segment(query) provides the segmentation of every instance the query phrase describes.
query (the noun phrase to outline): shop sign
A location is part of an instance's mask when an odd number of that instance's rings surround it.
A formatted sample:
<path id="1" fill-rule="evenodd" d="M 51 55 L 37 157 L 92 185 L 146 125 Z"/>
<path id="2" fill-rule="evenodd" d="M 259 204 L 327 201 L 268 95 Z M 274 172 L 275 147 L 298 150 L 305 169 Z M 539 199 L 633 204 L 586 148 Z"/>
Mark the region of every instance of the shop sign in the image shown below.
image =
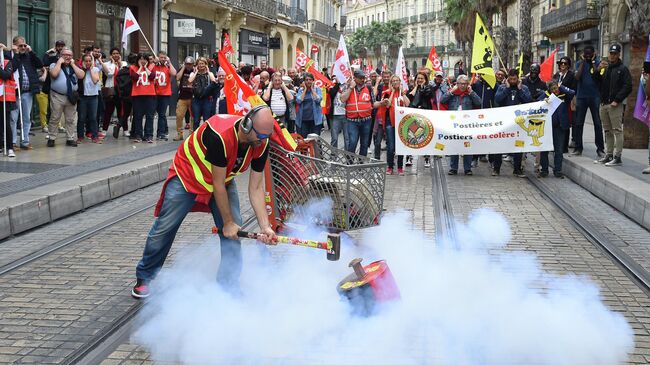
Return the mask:
<path id="1" fill-rule="evenodd" d="M 173 31 L 174 37 L 188 37 L 192 38 L 198 35 L 202 35 L 202 31 L 201 29 L 197 29 L 201 32 L 201 34 L 197 34 L 197 31 L 195 19 L 174 19 L 173 24 Z"/>

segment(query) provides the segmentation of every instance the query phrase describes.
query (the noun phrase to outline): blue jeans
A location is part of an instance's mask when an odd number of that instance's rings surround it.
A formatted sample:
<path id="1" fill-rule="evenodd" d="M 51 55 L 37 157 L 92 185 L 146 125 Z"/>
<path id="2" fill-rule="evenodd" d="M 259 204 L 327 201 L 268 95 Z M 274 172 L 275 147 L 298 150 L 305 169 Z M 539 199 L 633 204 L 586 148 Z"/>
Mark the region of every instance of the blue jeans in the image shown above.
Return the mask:
<path id="1" fill-rule="evenodd" d="M 472 157 L 474 156 L 470 155 L 463 155 L 463 163 L 464 171 L 466 172 L 471 170 Z M 451 156 L 450 157 L 450 169 L 453 170 L 458 171 L 459 163 L 459 155 L 453 155 Z"/>
<path id="2" fill-rule="evenodd" d="M 344 149 L 347 144 L 348 139 L 347 130 L 345 127 L 347 123 L 347 118 L 343 115 L 333 115 L 332 119 L 331 134 L 331 146 L 338 148 L 338 137 L 341 131 L 343 132 L 343 141 L 344 141 L 343 145 Z"/>
<path id="3" fill-rule="evenodd" d="M 162 207 L 148 234 L 142 258 L 136 266 L 136 278 L 147 281 L 152 280 L 163 265 L 171 247 L 176 234 L 182 222 L 195 203 L 195 195 L 187 192 L 178 177 L 174 177 L 166 185 Z M 219 232 L 221 255 L 221 263 L 218 270 L 217 281 L 225 287 L 237 287 L 242 266 L 241 241 L 228 239 Z M 230 208 L 233 219 L 236 224 L 241 225 L 242 221 L 236 184 L 233 179 L 227 187 L 227 191 Z M 215 225 L 221 230 L 223 226 L 223 220 L 213 197 L 209 204 Z"/>
<path id="4" fill-rule="evenodd" d="M 315 121 L 311 120 L 307 121 L 308 120 L 303 120 L 298 128 L 298 133 L 304 138 L 308 138 L 306 137 L 310 134 L 315 134 L 320 135 L 322 127 L 322 124 L 318 125 L 315 124 Z"/>
<path id="5" fill-rule="evenodd" d="M 31 113 L 33 101 L 33 94 L 30 92 L 21 91 L 21 95 L 20 100 L 22 108 L 23 123 L 22 124 L 22 138 L 20 142 L 21 145 L 29 145 L 29 132 L 31 128 Z M 18 106 L 20 105 L 16 101 L 16 109 L 11 111 L 11 120 L 12 136 L 13 144 L 18 144 L 18 138 L 17 123 L 20 117 Z"/>
<path id="6" fill-rule="evenodd" d="M 98 106 L 98 95 L 93 96 L 81 96 L 77 104 L 78 119 L 77 124 L 77 138 L 83 138 L 86 131 L 91 133 L 93 139 L 97 138 L 98 126 L 97 112 Z"/>
<path id="7" fill-rule="evenodd" d="M 208 120 L 212 115 L 211 108 L 211 101 L 208 97 L 201 99 L 194 97 L 192 100 L 191 109 L 192 107 L 192 115 L 194 119 L 193 129 L 195 130 L 199 127 L 201 118 L 202 116 L 204 122 Z"/>
<path id="8" fill-rule="evenodd" d="M 157 105 L 156 110 L 158 115 L 157 136 L 161 137 L 168 134 L 168 123 L 166 115 L 170 102 L 171 96 L 163 96 L 159 95 L 157 98 Z"/>
<path id="9" fill-rule="evenodd" d="M 569 131 L 565 130 L 560 127 L 553 127 L 553 135 L 554 157 L 554 165 L 553 169 L 554 173 L 559 173 L 562 171 L 563 155 L 563 147 L 566 133 Z M 540 159 L 541 171 L 548 173 L 549 163 L 549 157 L 548 159 L 549 152 L 545 151 L 540 153 Z"/>
<path id="10" fill-rule="evenodd" d="M 142 138 L 146 139 L 153 138 L 153 122 L 156 105 L 155 96 L 147 95 L 142 96 L 136 96 L 132 97 L 132 101 L 133 115 L 132 122 L 133 138 Z M 143 129 L 142 120 L 146 115 L 143 136 Z"/>
<path id="11" fill-rule="evenodd" d="M 396 146 L 395 139 L 395 128 L 389 124 L 385 128 L 384 132 L 380 127 L 377 133 L 384 133 L 386 140 L 387 148 L 387 160 L 388 168 L 394 168 L 395 150 Z M 403 155 L 399 155 L 397 161 L 398 169 L 403 168 Z M 375 139 L 375 150 L 377 150 L 377 145 L 381 143 L 378 143 Z"/>
<path id="12" fill-rule="evenodd" d="M 583 150 L 583 132 L 587 109 L 591 111 L 594 126 L 595 140 L 596 147 L 598 151 L 604 151 L 604 141 L 602 125 L 599 112 L 600 102 L 600 98 L 579 98 L 576 102 L 576 118 L 573 127 L 573 135 L 575 144 L 575 148 L 578 152 Z"/>
<path id="13" fill-rule="evenodd" d="M 355 121 L 348 119 L 346 124 L 346 128 L 348 132 L 348 141 L 346 149 L 350 152 L 356 153 L 356 148 L 359 143 L 360 147 L 359 155 L 366 156 L 368 151 L 369 143 L 369 137 L 371 133 L 372 127 L 372 121 L 369 117 L 368 119 L 362 122 Z"/>

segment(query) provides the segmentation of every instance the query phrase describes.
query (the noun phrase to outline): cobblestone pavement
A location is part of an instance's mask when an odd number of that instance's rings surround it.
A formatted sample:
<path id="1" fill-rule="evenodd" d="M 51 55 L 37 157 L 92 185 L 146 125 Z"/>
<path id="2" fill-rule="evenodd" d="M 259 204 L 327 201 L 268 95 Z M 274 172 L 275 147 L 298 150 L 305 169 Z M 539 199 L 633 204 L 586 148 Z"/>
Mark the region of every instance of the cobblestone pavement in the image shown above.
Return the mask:
<path id="1" fill-rule="evenodd" d="M 35 230 L 28 231 L 15 237 L 0 241 L 0 249 L 4 253 L 0 257 L 0 267 L 38 251 L 57 241 L 85 231 L 95 226 L 99 223 L 119 218 L 136 207 L 155 203 L 160 193 L 162 183 L 158 183 L 132 193 L 90 208 L 71 217 L 59 220 Z"/>
<path id="2" fill-rule="evenodd" d="M 134 280 L 134 268 L 141 254 L 146 236 L 153 220 L 151 208 L 79 242 L 74 243 L 0 277 L 0 364 L 11 363 L 59 363 L 135 305 L 129 294 Z M 121 212 L 121 205 L 134 207 L 159 196 L 159 188 L 153 187 L 140 190 L 125 197 L 68 218 L 21 236 L 4 241 L 0 246 L 3 251 L 10 247 L 19 250 L 20 245 L 43 245 L 54 242 L 75 231 Z M 209 214 L 191 213 L 180 229 L 172 250 L 175 252 L 182 247 L 211 239 L 210 227 L 214 224 Z M 247 178 L 240 178 L 239 188 L 244 218 L 252 213 L 247 209 Z M 31 247 L 21 253 L 36 249 Z"/>
<path id="3" fill-rule="evenodd" d="M 449 192 L 456 218 L 462 220 L 474 209 L 489 207 L 501 213 L 510 221 L 513 237 L 506 250 L 534 251 L 545 270 L 557 274 L 575 273 L 588 276 L 600 287 L 603 301 L 608 308 L 623 314 L 634 330 L 636 347 L 628 362 L 632 364 L 650 364 L 650 298 L 628 278 L 624 272 L 583 236 L 555 206 L 541 195 L 532 184 L 525 180 L 506 173 L 499 177 L 491 177 L 486 164 L 481 164 L 480 168 L 474 170 L 474 176 L 452 176 L 448 178 Z M 606 222 L 608 224 L 596 225 L 627 252 L 639 258 L 647 269 L 647 251 L 648 231 L 643 232 L 638 226 L 569 180 L 550 177 L 543 182 L 593 222 Z M 503 172 L 509 171 L 504 165 Z"/>

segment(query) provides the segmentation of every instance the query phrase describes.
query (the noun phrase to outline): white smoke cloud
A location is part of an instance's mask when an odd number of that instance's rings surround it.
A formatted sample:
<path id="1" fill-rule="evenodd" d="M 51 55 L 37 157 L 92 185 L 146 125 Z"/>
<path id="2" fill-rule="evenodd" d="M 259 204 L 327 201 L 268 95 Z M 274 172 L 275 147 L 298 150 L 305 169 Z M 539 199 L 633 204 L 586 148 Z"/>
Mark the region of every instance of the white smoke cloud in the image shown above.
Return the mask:
<path id="1" fill-rule="evenodd" d="M 148 348 L 155 359 L 194 364 L 336 364 L 371 363 L 375 365 L 396 364 L 622 364 L 634 346 L 633 331 L 622 315 L 608 310 L 601 301 L 598 287 L 587 278 L 573 275 L 557 276 L 543 271 L 535 256 L 524 252 L 495 253 L 487 250 L 504 247 L 510 238 L 509 225 L 502 216 L 487 209 L 473 212 L 465 225 L 459 225 L 457 245 L 439 247 L 421 232 L 413 230 L 406 214 L 396 214 L 384 218 L 381 226 L 369 230 L 357 244 L 344 243 L 340 262 L 327 261 L 323 250 L 282 246 L 268 248 L 249 242 L 243 244 L 245 262 L 241 285 L 244 296 L 234 299 L 215 284 L 219 253 L 217 239 L 180 252 L 172 266 L 163 270 L 153 285 L 154 293 L 139 316 L 140 325 L 132 340 Z M 381 258 L 386 260 L 399 286 L 402 300 L 384 306 L 376 315 L 366 318 L 352 316 L 349 304 L 338 296 L 335 285 L 352 271 L 346 265 L 354 257 L 364 257 L 364 265 Z"/>

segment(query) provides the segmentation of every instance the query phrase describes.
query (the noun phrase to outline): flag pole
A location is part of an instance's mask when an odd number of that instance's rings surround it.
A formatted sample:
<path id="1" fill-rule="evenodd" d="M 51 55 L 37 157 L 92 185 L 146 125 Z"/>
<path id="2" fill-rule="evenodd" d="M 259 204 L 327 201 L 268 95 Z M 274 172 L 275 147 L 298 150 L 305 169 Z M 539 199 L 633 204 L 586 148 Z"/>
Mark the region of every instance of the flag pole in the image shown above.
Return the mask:
<path id="1" fill-rule="evenodd" d="M 498 57 L 501 64 L 501 65 L 506 72 L 506 74 L 508 70 L 507 69 L 498 51 L 498 49 L 495 44 L 495 46 L 494 49 L 497 56 Z"/>
<path id="2" fill-rule="evenodd" d="M 148 46 L 152 52 L 153 55 L 156 55 L 156 53 L 143 32 L 141 28 L 139 30 Z"/>

